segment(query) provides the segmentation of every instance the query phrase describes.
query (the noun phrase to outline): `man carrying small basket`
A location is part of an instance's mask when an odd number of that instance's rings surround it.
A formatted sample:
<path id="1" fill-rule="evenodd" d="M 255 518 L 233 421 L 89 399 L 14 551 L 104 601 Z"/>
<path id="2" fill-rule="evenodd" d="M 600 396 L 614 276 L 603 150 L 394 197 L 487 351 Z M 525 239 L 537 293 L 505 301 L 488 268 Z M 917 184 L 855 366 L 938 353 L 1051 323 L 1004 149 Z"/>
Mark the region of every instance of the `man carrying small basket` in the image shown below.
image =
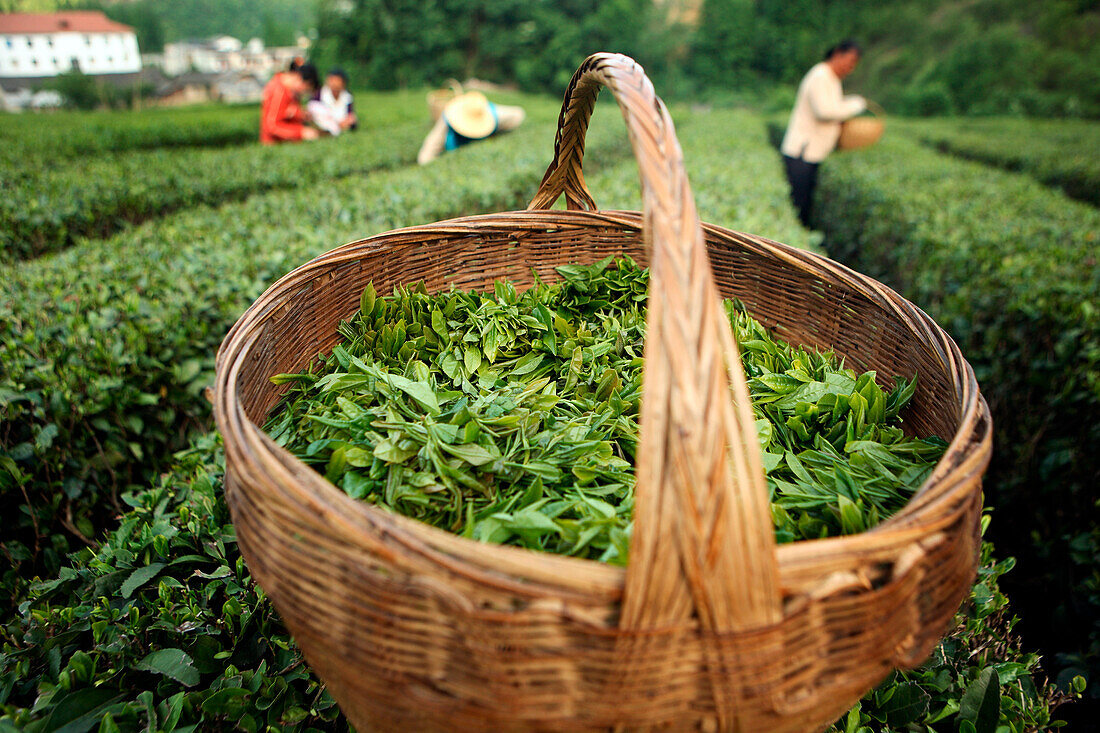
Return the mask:
<path id="1" fill-rule="evenodd" d="M 819 165 L 836 146 L 841 130 L 841 123 L 863 112 L 867 106 L 866 100 L 858 95 L 844 96 L 841 83 L 857 66 L 863 51 L 855 41 L 846 40 L 827 50 L 824 61 L 813 66 L 801 81 L 781 149 L 788 179 L 791 186 L 791 197 L 803 225 L 809 228 L 813 192 L 816 184 Z"/>

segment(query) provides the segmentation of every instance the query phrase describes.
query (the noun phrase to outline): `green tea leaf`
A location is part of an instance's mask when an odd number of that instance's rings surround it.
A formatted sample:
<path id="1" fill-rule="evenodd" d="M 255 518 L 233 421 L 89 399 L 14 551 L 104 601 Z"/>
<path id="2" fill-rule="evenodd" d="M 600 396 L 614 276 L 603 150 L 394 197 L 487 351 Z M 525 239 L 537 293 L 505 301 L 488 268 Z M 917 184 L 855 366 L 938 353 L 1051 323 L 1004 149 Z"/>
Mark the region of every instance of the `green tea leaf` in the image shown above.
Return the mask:
<path id="1" fill-rule="evenodd" d="M 976 679 L 969 684 L 960 702 L 959 719 L 973 724 L 976 733 L 995 733 L 1000 715 L 1000 683 L 995 667 L 985 667 Z"/>
<path id="2" fill-rule="evenodd" d="M 176 648 L 167 648 L 155 651 L 147 655 L 135 665 L 137 669 L 145 670 L 164 675 L 174 679 L 189 688 L 199 683 L 199 672 L 193 665 L 192 658 L 180 649 Z"/>
<path id="3" fill-rule="evenodd" d="M 137 568 L 127 579 L 122 585 L 120 590 L 124 598 L 129 598 L 135 590 L 157 576 L 166 565 L 165 563 L 151 563 L 149 565 Z"/>

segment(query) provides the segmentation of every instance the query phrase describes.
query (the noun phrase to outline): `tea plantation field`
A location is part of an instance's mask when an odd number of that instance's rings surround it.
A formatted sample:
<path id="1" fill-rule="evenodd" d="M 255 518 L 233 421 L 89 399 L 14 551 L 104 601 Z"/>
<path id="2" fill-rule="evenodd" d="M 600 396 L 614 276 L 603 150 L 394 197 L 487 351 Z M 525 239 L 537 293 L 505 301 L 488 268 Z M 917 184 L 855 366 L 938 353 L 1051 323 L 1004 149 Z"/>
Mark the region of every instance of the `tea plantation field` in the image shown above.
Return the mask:
<path id="1" fill-rule="evenodd" d="M 0 175 L 6 184 L 0 217 L 0 545 L 0 730 L 347 730 L 335 703 L 312 673 L 241 558 L 222 492 L 224 458 L 203 391 L 212 381 L 215 350 L 231 324 L 269 284 L 299 264 L 339 244 L 397 227 L 475 213 L 524 208 L 550 159 L 559 100 L 514 94 L 498 100 L 527 107 L 528 121 L 514 133 L 462 149 L 425 167 L 415 166 L 416 151 L 430 124 L 421 91 L 357 98 L 366 119 L 359 133 L 306 145 L 265 148 L 255 143 L 255 107 L 1 117 Z M 1047 185 L 1076 179 L 1073 171 L 1054 174 L 1057 146 L 1025 163 L 983 157 L 949 124 L 902 125 L 876 149 L 831 159 L 823 174 L 818 214 L 824 235 L 802 229 L 789 204 L 785 179 L 763 117 L 744 110 L 672 109 L 702 219 L 832 255 L 881 278 L 930 311 L 964 345 L 1003 428 L 986 496 L 992 518 L 977 583 L 949 635 L 923 667 L 891 676 L 836 726 L 836 731 L 1025 731 L 1050 727 L 1099 648 L 1100 630 L 1075 626 L 1076 644 L 1063 659 L 1040 659 L 1029 636 L 1020 642 L 1013 607 L 1000 589 L 1029 564 L 1035 573 L 1018 584 L 1075 582 L 1087 591 L 1057 596 L 1065 619 L 1079 619 L 1099 602 L 1097 534 L 1089 480 L 1096 478 L 1095 440 L 1100 396 L 1096 250 L 1100 214 Z M 638 174 L 619 114 L 611 104 L 598 107 L 586 145 L 586 181 L 603 209 L 638 208 Z M 1017 508 L 1036 496 L 1034 545 Z M 1060 670 L 1066 695 L 1047 683 Z M 1040 546 L 1056 561 L 1036 558 Z"/>

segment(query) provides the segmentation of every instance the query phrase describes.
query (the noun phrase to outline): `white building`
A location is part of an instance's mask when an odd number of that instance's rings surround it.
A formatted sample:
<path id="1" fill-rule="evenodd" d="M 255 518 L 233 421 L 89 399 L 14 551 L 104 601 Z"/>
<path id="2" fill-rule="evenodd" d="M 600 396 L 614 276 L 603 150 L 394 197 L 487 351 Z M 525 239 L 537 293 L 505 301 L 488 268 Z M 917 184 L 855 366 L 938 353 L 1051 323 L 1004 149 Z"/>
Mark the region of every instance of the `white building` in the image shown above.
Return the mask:
<path id="1" fill-rule="evenodd" d="M 101 12 L 87 11 L 73 11 L 45 14 L 17 13 L 0 14 L 0 82 L 6 79 L 45 79 L 76 69 L 88 75 L 129 74 L 140 72 L 142 65 L 135 34 L 131 27 L 112 21 Z"/>
<path id="2" fill-rule="evenodd" d="M 285 70 L 293 58 L 305 54 L 300 47 L 283 47 L 265 48 L 263 41 L 256 37 L 245 43 L 230 36 L 218 36 L 207 39 L 197 39 L 166 44 L 164 49 L 163 70 L 169 77 L 192 72 L 207 74 L 223 74 L 229 72 L 247 72 L 266 78 L 278 71 Z"/>

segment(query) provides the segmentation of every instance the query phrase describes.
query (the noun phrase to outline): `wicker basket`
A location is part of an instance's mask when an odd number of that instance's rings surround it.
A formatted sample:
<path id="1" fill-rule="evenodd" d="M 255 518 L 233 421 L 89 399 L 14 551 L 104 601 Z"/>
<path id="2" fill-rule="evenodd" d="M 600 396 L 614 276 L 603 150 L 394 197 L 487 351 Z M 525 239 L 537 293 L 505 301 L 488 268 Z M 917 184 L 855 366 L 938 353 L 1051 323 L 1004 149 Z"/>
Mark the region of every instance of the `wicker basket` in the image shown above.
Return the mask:
<path id="1" fill-rule="evenodd" d="M 314 668 L 359 731 L 663 730 L 803 731 L 824 728 L 894 668 L 916 666 L 931 652 L 974 579 L 979 541 L 980 481 L 990 454 L 990 418 L 971 369 L 953 342 L 925 314 L 887 288 L 826 258 L 698 221 L 670 117 L 640 67 L 624 55 L 596 54 L 585 61 L 568 87 L 551 165 L 528 210 L 470 217 L 393 231 L 337 248 L 288 274 L 257 300 L 230 331 L 218 354 L 215 411 L 227 452 L 226 493 L 244 557 Z M 270 376 L 303 369 L 316 354 L 337 344 L 336 325 L 356 312 L 367 282 L 384 291 L 421 279 L 429 289 L 488 288 L 500 277 L 528 287 L 533 274 L 554 281 L 556 266 L 627 253 L 652 267 L 633 541 L 628 568 L 471 541 L 352 499 L 270 440 L 259 427 L 282 394 Z M 919 387 L 905 420 L 910 431 L 943 436 L 951 445 L 924 487 L 902 511 L 866 534 L 776 546 L 745 379 L 718 294 L 737 297 L 782 339 L 839 352 L 853 368 L 875 369 L 882 380 L 920 373 Z M 597 211 L 580 174 L 585 132 L 601 84 L 609 87 L 621 106 L 641 172 L 644 212 Z M 571 210 L 549 210 L 563 192 Z"/>
<path id="2" fill-rule="evenodd" d="M 443 111 L 448 103 L 453 99 L 463 93 L 463 89 L 461 83 L 454 79 L 448 79 L 446 88 L 435 89 L 428 92 L 426 97 L 433 123 L 437 121 L 442 115 Z"/>
<path id="3" fill-rule="evenodd" d="M 871 146 L 879 140 L 884 132 L 885 122 L 885 111 L 876 103 L 868 101 L 868 109 L 874 113 L 876 117 L 854 117 L 843 122 L 836 146 L 838 150 L 853 150 Z"/>

